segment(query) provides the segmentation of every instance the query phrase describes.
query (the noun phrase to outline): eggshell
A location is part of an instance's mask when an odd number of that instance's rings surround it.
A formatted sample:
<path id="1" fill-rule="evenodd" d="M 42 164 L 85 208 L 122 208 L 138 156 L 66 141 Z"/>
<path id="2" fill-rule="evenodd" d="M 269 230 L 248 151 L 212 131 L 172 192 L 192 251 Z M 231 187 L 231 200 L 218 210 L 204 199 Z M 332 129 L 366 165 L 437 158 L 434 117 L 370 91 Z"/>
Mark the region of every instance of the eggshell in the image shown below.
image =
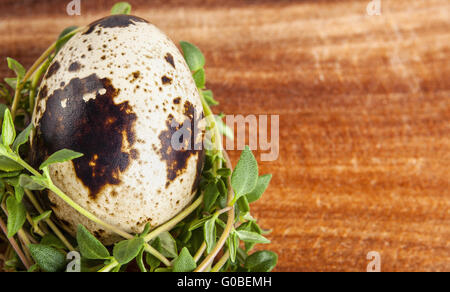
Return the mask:
<path id="1" fill-rule="evenodd" d="M 202 170 L 204 158 L 202 143 L 204 133 L 203 112 L 200 97 L 190 71 L 182 55 L 172 41 L 154 25 L 141 18 L 125 15 L 118 15 L 100 19 L 72 37 L 58 53 L 46 73 L 41 86 L 33 117 L 36 132 L 32 138 L 33 162 L 38 165 L 53 153 L 64 148 L 83 153 L 83 157 L 72 161 L 51 165 L 50 174 L 54 183 L 77 203 L 104 221 L 130 233 L 141 233 L 148 222 L 155 227 L 171 219 L 188 205 L 195 196 Z M 48 191 L 49 203 L 65 229 L 74 234 L 78 224 L 82 224 L 106 245 L 119 241 L 119 237 L 81 215 L 53 193 Z"/>

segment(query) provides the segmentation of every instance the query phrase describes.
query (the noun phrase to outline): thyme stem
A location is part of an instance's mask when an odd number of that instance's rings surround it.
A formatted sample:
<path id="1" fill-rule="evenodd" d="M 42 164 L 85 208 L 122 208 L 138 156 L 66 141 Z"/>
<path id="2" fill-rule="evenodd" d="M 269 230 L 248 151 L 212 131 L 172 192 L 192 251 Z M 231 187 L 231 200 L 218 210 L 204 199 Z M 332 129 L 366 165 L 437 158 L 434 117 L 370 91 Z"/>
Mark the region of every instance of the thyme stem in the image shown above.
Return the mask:
<path id="1" fill-rule="evenodd" d="M 226 252 L 216 264 L 211 270 L 211 272 L 216 272 L 220 271 L 221 268 L 225 265 L 228 260 L 230 256 L 230 253 L 228 249 Z"/>
<path id="2" fill-rule="evenodd" d="M 145 243 L 144 247 L 145 251 L 146 251 L 154 256 L 164 264 L 168 267 L 172 266 L 171 262 L 165 257 L 155 249 L 147 243 Z"/>
<path id="3" fill-rule="evenodd" d="M 234 214 L 235 210 L 233 205 L 228 212 L 228 217 L 226 226 L 222 234 L 213 250 L 211 252 L 197 268 L 194 272 L 204 272 L 212 263 L 214 259 L 220 251 L 224 245 L 233 227 L 234 223 Z M 228 155 L 225 151 L 223 153 L 225 157 L 226 163 L 228 168 L 233 169 Z M 228 201 L 231 202 L 234 196 L 234 193 L 231 186 L 228 193 Z M 228 178 L 230 186 L 231 184 L 231 178 Z"/>
<path id="4" fill-rule="evenodd" d="M 119 264 L 114 258 L 113 261 L 109 264 L 104 267 L 97 272 L 102 272 L 104 273 L 109 272 L 119 265 Z"/>
<path id="5" fill-rule="evenodd" d="M 50 227 L 55 234 L 63 243 L 70 251 L 75 251 L 75 249 L 66 238 L 59 229 L 53 222 L 50 218 L 49 218 L 45 220 L 46 224 Z M 39 204 L 34 195 L 30 190 L 25 189 L 25 193 L 27 197 L 30 201 L 34 207 L 40 214 L 44 213 L 44 211 Z"/>
<path id="6" fill-rule="evenodd" d="M 207 246 L 205 241 L 204 240 L 202 244 L 194 256 L 194 261 L 197 262 L 198 262 L 201 257 L 206 249 Z"/>
<path id="7" fill-rule="evenodd" d="M 193 203 L 180 213 L 176 216 L 164 224 L 158 227 L 147 235 L 144 239 L 147 242 L 155 238 L 160 234 L 166 231 L 169 231 L 190 214 L 196 209 L 200 206 L 203 201 L 203 194 L 201 194 Z"/>
<path id="8" fill-rule="evenodd" d="M 10 243 L 10 244 L 27 270 L 31 267 L 31 266 L 27 258 L 21 249 L 18 245 L 16 241 L 13 237 L 9 238 L 7 236 L 7 228 L 5 223 L 1 217 L 0 218 L 0 227 Z"/>

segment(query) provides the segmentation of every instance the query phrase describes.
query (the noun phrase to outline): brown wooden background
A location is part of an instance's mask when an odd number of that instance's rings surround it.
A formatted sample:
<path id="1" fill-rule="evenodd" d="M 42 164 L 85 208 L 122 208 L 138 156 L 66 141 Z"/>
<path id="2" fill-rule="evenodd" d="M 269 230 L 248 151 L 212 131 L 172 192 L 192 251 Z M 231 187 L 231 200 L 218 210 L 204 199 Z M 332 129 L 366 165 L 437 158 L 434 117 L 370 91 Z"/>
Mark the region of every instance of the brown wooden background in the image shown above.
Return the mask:
<path id="1" fill-rule="evenodd" d="M 382 0 L 382 16 L 367 17 L 365 9 L 370 0 L 352 1 L 258 1 L 254 0 L 200 1 L 141 0 L 132 2 L 134 13 L 148 19 L 161 28 L 175 41 L 188 40 L 199 45 L 206 54 L 208 83 L 221 103 L 220 109 L 230 114 L 279 114 L 281 122 L 280 136 L 281 140 L 279 161 L 261 163 L 261 173 L 274 173 L 273 182 L 264 199 L 252 208 L 263 226 L 274 230 L 270 247 L 281 255 L 277 271 L 366 271 L 368 251 L 380 251 L 383 271 L 450 271 L 450 46 L 450 2 L 446 0 L 411 1 L 407 0 Z M 8 77 L 5 57 L 10 56 L 29 66 L 66 26 L 85 24 L 107 14 L 114 1 L 82 1 L 82 16 L 70 17 L 65 14 L 65 5 L 71 1 L 43 1 L 1 0 L 0 8 L 0 77 Z M 240 153 L 232 152 L 234 162 Z"/>

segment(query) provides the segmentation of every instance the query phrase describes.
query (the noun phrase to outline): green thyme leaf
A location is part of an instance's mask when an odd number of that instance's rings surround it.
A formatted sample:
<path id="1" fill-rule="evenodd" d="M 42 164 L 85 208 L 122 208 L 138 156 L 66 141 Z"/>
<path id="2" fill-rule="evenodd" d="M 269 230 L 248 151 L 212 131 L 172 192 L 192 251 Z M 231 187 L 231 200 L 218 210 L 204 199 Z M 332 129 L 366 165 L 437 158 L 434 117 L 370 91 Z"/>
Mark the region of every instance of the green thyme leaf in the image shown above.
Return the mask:
<path id="1" fill-rule="evenodd" d="M 6 83 L 8 85 L 13 89 L 15 90 L 17 86 L 17 77 L 13 78 L 4 78 L 4 80 Z M 3 118 L 4 109 L 2 109 L 1 117 Z"/>
<path id="2" fill-rule="evenodd" d="M 23 202 L 22 201 L 24 194 L 24 189 L 19 185 L 17 185 L 15 186 L 14 187 L 16 200 L 19 202 Z"/>
<path id="3" fill-rule="evenodd" d="M 212 91 L 210 90 L 204 90 L 201 92 L 205 100 L 209 106 L 214 106 L 219 105 L 219 102 L 214 99 L 214 96 Z"/>
<path id="4" fill-rule="evenodd" d="M 198 218 L 191 222 L 188 230 L 191 231 L 195 230 L 201 227 L 205 224 L 205 222 L 211 219 L 212 218 L 212 214 L 211 216 L 209 216 L 199 219 Z"/>
<path id="5" fill-rule="evenodd" d="M 32 273 L 38 271 L 39 269 L 39 265 L 37 264 L 35 264 L 31 266 L 27 271 L 28 273 Z"/>
<path id="6" fill-rule="evenodd" d="M 120 263 L 118 264 L 124 265 L 136 258 L 140 251 L 143 247 L 145 242 L 143 238 L 138 237 L 128 240 L 122 241 L 118 243 L 114 246 L 113 253 L 114 258 Z"/>
<path id="7" fill-rule="evenodd" d="M 13 196 L 11 196 L 7 198 L 6 202 L 8 214 L 7 229 L 9 238 L 14 236 L 22 227 L 24 224 L 26 220 L 26 210 L 24 205 L 20 202 Z"/>
<path id="8" fill-rule="evenodd" d="M 22 80 L 26 73 L 26 71 L 24 67 L 17 61 L 13 59 L 8 57 L 7 59 L 8 67 L 15 72 L 19 80 Z"/>
<path id="9" fill-rule="evenodd" d="M 210 210 L 211 208 L 215 203 L 219 195 L 219 191 L 215 182 L 211 182 L 206 186 L 204 194 L 204 207 L 206 211 Z"/>
<path id="10" fill-rule="evenodd" d="M 59 249 L 66 249 L 65 245 L 64 244 L 59 238 L 52 234 L 47 234 L 41 239 L 40 244 L 52 247 Z"/>
<path id="11" fill-rule="evenodd" d="M 236 257 L 240 264 L 244 265 L 246 260 L 248 257 L 248 255 L 246 251 L 239 247 L 237 250 L 237 257 Z"/>
<path id="12" fill-rule="evenodd" d="M 233 231 L 228 238 L 227 241 L 230 254 L 230 258 L 231 262 L 235 263 L 237 252 L 238 247 L 239 249 L 239 239 L 235 231 Z"/>
<path id="13" fill-rule="evenodd" d="M 243 230 L 237 230 L 236 232 L 238 237 L 243 241 L 246 242 L 258 243 L 262 243 L 266 244 L 271 242 L 267 239 L 261 235 L 257 233 Z"/>
<path id="14" fill-rule="evenodd" d="M 63 46 L 71 39 L 71 35 L 69 38 L 69 35 L 77 29 L 79 28 L 76 26 L 71 26 L 66 28 L 60 33 L 60 34 L 56 43 L 55 49 L 56 53 L 60 51 Z"/>
<path id="15" fill-rule="evenodd" d="M 264 175 L 259 177 L 255 189 L 246 195 L 247 198 L 249 203 L 255 202 L 255 201 L 259 200 L 264 193 L 268 187 L 272 178 L 272 174 L 267 174 L 269 175 Z"/>
<path id="16" fill-rule="evenodd" d="M 250 271 L 251 272 L 270 272 L 276 265 L 278 260 L 278 256 L 274 252 L 268 251 L 259 251 L 249 256 L 246 261 L 244 267 Z"/>
<path id="17" fill-rule="evenodd" d="M 217 170 L 217 174 L 223 177 L 227 177 L 231 176 L 232 172 L 231 169 L 226 168 L 222 168 L 222 169 Z"/>
<path id="18" fill-rule="evenodd" d="M 228 190 L 223 179 L 219 179 L 217 183 L 218 191 L 219 189 L 220 196 L 222 196 L 226 197 L 228 194 Z"/>
<path id="19" fill-rule="evenodd" d="M 13 143 L 16 136 L 16 133 L 12 116 L 9 110 L 10 109 L 6 109 L 4 113 L 4 118 L 2 128 L 2 142 L 4 146 L 9 146 Z"/>
<path id="20" fill-rule="evenodd" d="M 197 88 L 201 89 L 205 88 L 206 80 L 205 72 L 203 68 L 201 69 L 200 69 L 193 74 L 193 77 L 196 84 Z"/>
<path id="21" fill-rule="evenodd" d="M 175 240 L 169 232 L 162 232 L 155 240 L 155 245 L 151 245 L 163 255 L 166 257 L 171 258 L 175 258 L 178 256 L 178 252 L 176 242 Z"/>
<path id="22" fill-rule="evenodd" d="M 149 266 L 150 266 L 150 270 L 151 272 L 155 271 L 155 269 L 159 267 L 161 263 L 159 259 L 158 259 L 152 255 L 148 253 L 146 255 L 146 261 Z"/>
<path id="23" fill-rule="evenodd" d="M 207 246 L 207 252 L 210 253 L 214 247 L 216 243 L 216 222 L 217 218 L 218 217 L 214 216 L 204 224 L 204 236 Z"/>
<path id="24" fill-rule="evenodd" d="M 19 176 L 17 175 L 15 176 L 6 176 L 4 177 L 4 181 L 14 187 L 21 185 L 19 183 Z M 10 173 L 13 174 L 17 174 L 17 172 L 13 172 L 15 173 Z"/>
<path id="25" fill-rule="evenodd" d="M 131 10 L 132 8 L 130 4 L 126 2 L 119 2 L 114 5 L 111 10 L 111 15 L 127 14 L 127 15 L 131 13 Z"/>
<path id="26" fill-rule="evenodd" d="M 77 29 L 79 28 L 76 26 L 70 26 L 68 27 L 67 27 L 62 31 L 58 37 L 58 39 L 61 39 Z"/>
<path id="27" fill-rule="evenodd" d="M 21 187 L 30 190 L 44 190 L 46 187 L 46 182 L 45 180 L 38 177 L 33 176 L 31 177 L 25 174 L 21 174 L 19 178 L 19 183 Z"/>
<path id="28" fill-rule="evenodd" d="M 239 161 L 237 164 L 232 176 L 231 181 L 232 186 L 236 194 L 236 198 L 238 198 L 253 191 L 256 186 L 258 178 L 258 165 L 256 160 L 253 154 L 247 145 L 245 149 L 242 153 Z"/>
<path id="29" fill-rule="evenodd" d="M 52 164 L 56 163 L 60 163 L 72 160 L 83 156 L 83 154 L 71 150 L 65 149 L 61 149 L 63 150 L 58 151 L 53 154 L 44 162 L 43 162 L 39 168 L 41 170 L 46 167 Z"/>
<path id="30" fill-rule="evenodd" d="M 49 219 L 52 213 L 53 212 L 49 210 L 49 211 L 44 212 L 41 214 L 32 218 L 33 223 L 36 224 L 37 224 L 42 221 L 45 220 Z"/>
<path id="31" fill-rule="evenodd" d="M 180 45 L 181 46 L 184 56 L 184 57 L 191 71 L 196 72 L 201 69 L 205 66 L 205 58 L 199 48 L 192 44 L 181 40 Z"/>
<path id="32" fill-rule="evenodd" d="M 28 247 L 33 258 L 42 270 L 46 272 L 60 272 L 64 270 L 66 266 L 66 260 L 65 255 L 56 249 L 52 247 L 44 245 L 38 244 L 32 244 Z"/>
<path id="33" fill-rule="evenodd" d="M 0 156 L 0 169 L 1 171 L 10 172 L 14 172 L 22 170 L 23 168 L 21 165 L 10 159 L 4 156 Z M 2 145 L 0 145 L 0 147 L 5 147 Z"/>
<path id="34" fill-rule="evenodd" d="M 184 247 L 181 252 L 180 254 L 175 260 L 173 264 L 173 272 L 192 272 L 197 266 L 195 261 L 191 255 L 186 247 Z"/>
<path id="35" fill-rule="evenodd" d="M 107 259 L 111 256 L 108 251 L 99 240 L 92 235 L 83 225 L 78 225 L 76 238 L 79 246 L 80 251 L 83 257 L 89 259 L 93 259 L 93 260 L 97 259 L 99 260 L 103 259 Z"/>
<path id="36" fill-rule="evenodd" d="M 146 238 L 144 237 L 147 236 L 151 229 L 151 224 L 149 223 L 147 223 L 144 228 L 143 232 L 140 235 L 140 237 Z"/>
<path id="37" fill-rule="evenodd" d="M 7 179 L 17 177 L 19 176 L 21 172 L 19 171 L 16 171 L 12 172 L 1 172 L 0 174 L 0 178 L 5 178 Z"/>
<path id="38" fill-rule="evenodd" d="M 240 213 L 240 216 L 244 216 L 249 213 L 250 209 L 249 203 L 246 197 L 244 196 L 243 196 L 239 198 L 237 202 L 237 206 Z"/>
<path id="39" fill-rule="evenodd" d="M 33 129 L 33 124 L 31 123 L 18 135 L 13 144 L 12 149 L 14 152 L 18 152 L 20 147 L 21 146 L 27 142 L 30 134 Z"/>

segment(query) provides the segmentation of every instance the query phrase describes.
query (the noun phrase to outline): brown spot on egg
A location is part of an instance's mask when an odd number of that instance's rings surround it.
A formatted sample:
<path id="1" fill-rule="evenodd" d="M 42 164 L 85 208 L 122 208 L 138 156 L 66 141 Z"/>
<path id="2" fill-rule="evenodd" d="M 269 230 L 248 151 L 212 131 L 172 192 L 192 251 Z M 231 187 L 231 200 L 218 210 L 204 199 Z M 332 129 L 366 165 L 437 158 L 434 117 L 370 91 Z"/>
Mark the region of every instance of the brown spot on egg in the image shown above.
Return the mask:
<path id="1" fill-rule="evenodd" d="M 69 69 L 68 67 L 69 72 L 74 72 L 79 71 L 80 67 L 81 69 L 81 64 L 78 62 L 72 62 L 74 63 L 70 64 Z"/>
<path id="2" fill-rule="evenodd" d="M 193 186 L 193 190 L 196 189 L 201 175 L 205 153 L 203 146 L 203 140 L 204 132 L 198 127 L 200 121 L 203 117 L 203 112 L 196 120 L 196 112 L 194 107 L 190 102 L 186 102 L 184 114 L 186 117 L 185 121 L 180 125 L 170 114 L 166 122 L 167 130 L 160 133 L 159 137 L 162 146 L 159 152 L 163 161 L 166 163 L 167 169 L 167 179 L 166 188 L 180 175 L 184 173 L 186 170 L 188 162 L 191 157 L 197 157 L 197 175 L 196 180 Z M 173 148 L 172 139 L 177 139 L 179 143 L 176 149 Z M 176 134 L 175 138 L 173 136 Z"/>
<path id="3" fill-rule="evenodd" d="M 132 73 L 132 78 L 134 78 L 129 81 L 132 83 L 133 83 L 139 78 L 141 74 L 140 71 L 136 71 Z"/>
<path id="4" fill-rule="evenodd" d="M 165 75 L 160 79 L 162 79 L 162 83 L 165 85 L 170 84 L 172 83 L 172 79 L 168 77 Z"/>
<path id="5" fill-rule="evenodd" d="M 121 27 L 121 28 L 130 26 L 131 25 L 135 25 L 135 23 L 139 22 L 143 22 L 148 23 L 147 21 L 141 18 L 135 16 L 127 15 L 113 15 L 98 20 L 92 23 L 87 27 L 89 27 L 87 31 L 82 34 L 87 35 L 94 31 L 96 27 L 111 28 Z"/>
<path id="6" fill-rule="evenodd" d="M 165 58 L 166 61 L 175 69 L 176 69 L 174 61 L 173 55 L 169 53 L 167 53 L 164 58 Z"/>
<path id="7" fill-rule="evenodd" d="M 132 158 L 133 159 L 135 160 L 139 158 L 139 153 L 136 149 L 132 149 L 130 152 L 130 154 Z"/>
<path id="8" fill-rule="evenodd" d="M 73 78 L 66 87 L 56 90 L 48 98 L 45 111 L 38 125 L 38 140 L 42 141 L 43 147 L 41 151 L 48 155 L 65 148 L 85 154 L 81 158 L 74 160 L 73 164 L 77 175 L 90 192 L 90 196 L 95 199 L 100 190 L 106 185 L 120 185 L 120 174 L 126 170 L 130 163 L 130 148 L 135 144 L 135 135 L 134 128 L 136 116 L 127 101 L 117 104 L 113 101 L 118 93 L 108 78 L 100 79 L 95 73 L 83 79 Z M 82 98 L 89 93 L 95 93 L 95 97 L 86 101 Z M 66 107 L 60 106 L 64 99 Z M 45 156 L 37 159 L 44 160 Z"/>
<path id="9" fill-rule="evenodd" d="M 41 88 L 39 92 L 39 98 L 41 99 L 45 99 L 43 98 L 47 97 L 48 93 L 48 90 L 47 85 L 45 85 L 42 87 Z"/>
<path id="10" fill-rule="evenodd" d="M 45 79 L 47 79 L 51 77 L 53 75 L 58 71 L 60 67 L 60 63 L 57 61 L 56 61 L 48 68 L 47 75 L 46 73 Z"/>
<path id="11" fill-rule="evenodd" d="M 178 97 L 174 99 L 173 102 L 175 104 L 180 104 L 181 102 L 181 97 Z"/>

